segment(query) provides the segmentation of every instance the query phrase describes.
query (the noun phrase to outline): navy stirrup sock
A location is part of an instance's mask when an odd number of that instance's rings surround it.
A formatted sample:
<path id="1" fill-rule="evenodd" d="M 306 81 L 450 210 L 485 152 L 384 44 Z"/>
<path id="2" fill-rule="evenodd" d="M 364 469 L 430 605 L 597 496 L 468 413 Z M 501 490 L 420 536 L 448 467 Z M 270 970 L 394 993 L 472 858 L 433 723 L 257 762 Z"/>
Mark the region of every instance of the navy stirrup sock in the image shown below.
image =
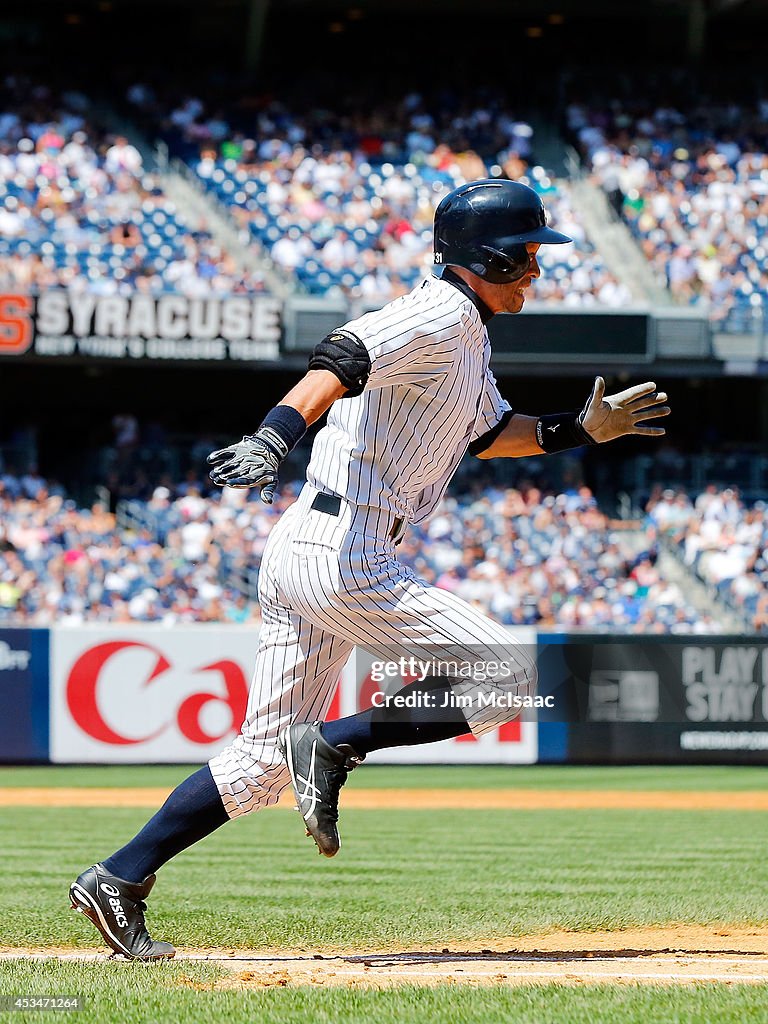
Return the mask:
<path id="1" fill-rule="evenodd" d="M 107 871 L 126 881 L 139 883 L 180 852 L 214 831 L 230 819 L 207 764 L 185 780 L 174 790 L 160 809 L 130 842 L 102 862 Z M 322 725 L 322 735 L 331 744 L 348 743 L 361 756 L 386 747 L 433 742 L 468 733 L 469 728 L 461 710 L 450 705 L 442 707 L 445 695 L 450 693 L 450 683 L 431 686 L 428 682 L 408 684 L 399 692 L 404 695 L 417 691 L 430 693 L 433 706 L 406 708 L 394 707 L 372 708 L 357 715 Z"/>
<path id="2" fill-rule="evenodd" d="M 138 884 L 178 853 L 217 829 L 230 819 L 207 764 L 181 783 L 170 795 L 162 807 L 129 843 L 102 862 L 105 869 L 116 877 Z"/>
<path id="3" fill-rule="evenodd" d="M 399 696 L 418 692 L 430 695 L 430 706 L 402 707 L 389 706 L 372 708 L 353 716 L 322 723 L 321 732 L 326 741 L 334 746 L 344 743 L 349 744 L 357 754 L 364 756 L 373 751 L 390 747 L 430 743 L 466 734 L 471 731 L 461 710 L 450 703 L 451 685 L 441 680 L 410 683 L 397 692 Z"/>

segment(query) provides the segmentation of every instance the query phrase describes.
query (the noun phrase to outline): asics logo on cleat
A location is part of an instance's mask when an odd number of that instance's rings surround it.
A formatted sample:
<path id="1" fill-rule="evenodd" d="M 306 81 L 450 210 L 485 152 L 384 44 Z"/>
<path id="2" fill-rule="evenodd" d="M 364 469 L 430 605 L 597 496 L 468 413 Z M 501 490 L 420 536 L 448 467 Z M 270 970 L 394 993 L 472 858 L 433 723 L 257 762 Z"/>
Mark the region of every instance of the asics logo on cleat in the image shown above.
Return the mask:
<path id="1" fill-rule="evenodd" d="M 313 812 L 321 792 L 315 784 L 315 761 L 317 741 L 313 743 L 310 761 L 310 778 L 297 775 L 297 782 L 304 787 L 302 791 L 296 793 L 301 802 L 307 800 L 311 801 L 309 807 L 301 812 L 305 818 Z"/>
<path id="2" fill-rule="evenodd" d="M 119 927 L 127 927 L 128 923 L 127 917 L 119 898 L 120 894 L 119 890 L 114 886 L 102 882 L 99 887 L 107 894 L 109 898 L 108 902 L 113 912 L 116 923 Z"/>

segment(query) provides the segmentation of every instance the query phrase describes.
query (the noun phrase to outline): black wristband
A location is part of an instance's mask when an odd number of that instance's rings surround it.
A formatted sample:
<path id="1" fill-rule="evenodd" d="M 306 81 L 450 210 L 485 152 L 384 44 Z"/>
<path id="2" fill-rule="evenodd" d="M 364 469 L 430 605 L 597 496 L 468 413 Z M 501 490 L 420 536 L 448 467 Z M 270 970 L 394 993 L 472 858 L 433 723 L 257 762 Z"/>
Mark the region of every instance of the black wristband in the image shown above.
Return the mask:
<path id="1" fill-rule="evenodd" d="M 580 413 L 574 412 L 545 415 L 539 418 L 536 425 L 536 442 L 547 454 L 559 452 L 589 444 L 597 444 L 579 422 Z"/>
<path id="2" fill-rule="evenodd" d="M 272 439 L 272 447 L 278 449 L 280 440 L 284 447 L 282 451 L 276 451 L 280 458 L 284 458 L 298 443 L 307 431 L 307 424 L 302 415 L 291 406 L 279 405 L 271 410 L 262 422 L 259 429 L 267 428 L 268 432 L 278 436 Z M 264 439 L 269 444 L 269 435 Z M 278 445 L 274 444 L 277 439 Z"/>

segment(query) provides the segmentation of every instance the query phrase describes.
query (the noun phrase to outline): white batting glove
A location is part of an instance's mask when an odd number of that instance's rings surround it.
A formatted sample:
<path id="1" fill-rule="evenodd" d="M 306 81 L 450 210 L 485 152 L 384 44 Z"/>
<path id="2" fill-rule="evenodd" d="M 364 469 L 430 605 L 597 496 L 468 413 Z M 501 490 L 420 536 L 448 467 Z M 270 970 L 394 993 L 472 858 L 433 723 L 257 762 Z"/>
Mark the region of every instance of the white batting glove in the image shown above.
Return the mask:
<path id="1" fill-rule="evenodd" d="M 667 400 L 666 392 L 657 392 L 655 382 L 647 382 L 627 389 L 615 395 L 605 396 L 605 381 L 601 376 L 597 376 L 590 396 L 577 421 L 596 443 L 603 443 L 629 434 L 660 436 L 665 434 L 665 428 L 639 425 L 642 421 L 668 416 L 671 408 L 664 404 Z"/>

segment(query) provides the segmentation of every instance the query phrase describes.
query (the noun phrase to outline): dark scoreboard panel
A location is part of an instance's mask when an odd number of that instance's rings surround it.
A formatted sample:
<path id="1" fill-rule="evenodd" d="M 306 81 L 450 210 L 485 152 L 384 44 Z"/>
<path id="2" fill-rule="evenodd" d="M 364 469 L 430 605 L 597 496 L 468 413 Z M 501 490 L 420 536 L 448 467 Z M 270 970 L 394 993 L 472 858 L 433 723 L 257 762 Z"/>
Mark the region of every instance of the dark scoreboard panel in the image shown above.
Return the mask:
<path id="1" fill-rule="evenodd" d="M 652 319 L 646 312 L 596 313 L 570 311 L 561 313 L 536 311 L 516 315 L 500 314 L 492 319 L 488 326 L 496 364 L 504 361 L 530 363 L 545 361 L 555 363 L 601 362 L 605 364 L 651 362 L 655 356 Z"/>
<path id="2" fill-rule="evenodd" d="M 593 362 L 608 363 L 636 363 L 651 362 L 655 356 L 653 319 L 646 310 L 621 312 L 586 312 L 570 309 L 561 312 L 543 311 L 536 309 L 514 315 L 502 313 L 491 319 L 488 325 L 496 365 L 502 361 L 529 363 L 543 361 L 567 363 Z M 286 352 L 309 352 L 321 337 L 347 319 L 344 309 L 335 309 L 315 299 L 298 299 L 288 304 L 284 317 L 285 331 L 282 348 Z"/>

